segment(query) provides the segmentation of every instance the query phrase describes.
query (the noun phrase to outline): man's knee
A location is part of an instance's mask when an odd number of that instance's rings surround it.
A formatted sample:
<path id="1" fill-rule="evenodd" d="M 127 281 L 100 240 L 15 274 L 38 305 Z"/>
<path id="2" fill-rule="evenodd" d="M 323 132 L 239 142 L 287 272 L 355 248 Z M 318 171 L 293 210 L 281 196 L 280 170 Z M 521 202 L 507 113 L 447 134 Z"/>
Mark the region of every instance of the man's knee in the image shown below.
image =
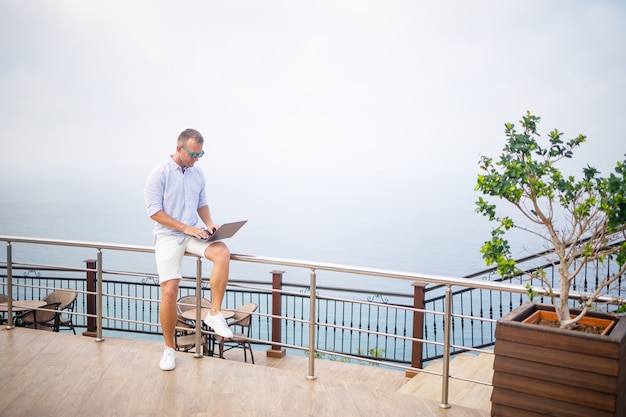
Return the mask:
<path id="1" fill-rule="evenodd" d="M 174 279 L 163 282 L 161 285 L 161 293 L 162 301 L 170 301 L 175 300 L 178 294 L 178 279 Z"/>
<path id="2" fill-rule="evenodd" d="M 206 249 L 205 254 L 206 258 L 214 262 L 222 263 L 230 261 L 230 251 L 226 245 L 220 242 L 218 242 L 211 245 Z"/>

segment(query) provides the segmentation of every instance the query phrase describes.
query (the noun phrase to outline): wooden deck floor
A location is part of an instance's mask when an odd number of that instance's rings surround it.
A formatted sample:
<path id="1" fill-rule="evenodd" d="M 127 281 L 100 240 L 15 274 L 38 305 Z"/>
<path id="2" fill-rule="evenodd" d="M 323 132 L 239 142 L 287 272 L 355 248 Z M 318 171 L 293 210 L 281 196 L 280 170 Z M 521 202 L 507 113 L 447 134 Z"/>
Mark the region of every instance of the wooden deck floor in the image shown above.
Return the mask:
<path id="1" fill-rule="evenodd" d="M 158 364 L 162 351 L 162 342 L 111 338 L 99 343 L 86 337 L 19 328 L 0 330 L 0 416 L 219 416 L 349 416 L 488 417 L 489 411 L 454 405 L 448 409 L 440 409 L 438 401 L 420 398 L 414 393 L 399 392 L 406 382 L 403 372 L 362 365 L 323 360 L 317 360 L 315 368 L 316 380 L 308 380 L 308 358 L 291 355 L 281 359 L 266 358 L 264 352 L 256 352 L 257 365 L 245 364 L 240 350 L 231 351 L 229 361 L 206 357 L 198 359 L 191 354 L 177 353 L 177 369 L 170 372 L 159 371 Z"/>

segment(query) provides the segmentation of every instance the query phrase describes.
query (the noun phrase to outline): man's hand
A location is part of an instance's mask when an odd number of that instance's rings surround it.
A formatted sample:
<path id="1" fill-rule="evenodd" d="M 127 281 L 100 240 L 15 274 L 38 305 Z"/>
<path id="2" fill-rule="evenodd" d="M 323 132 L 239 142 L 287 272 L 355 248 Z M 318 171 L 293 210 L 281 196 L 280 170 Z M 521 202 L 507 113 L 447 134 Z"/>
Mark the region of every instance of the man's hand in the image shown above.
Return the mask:
<path id="1" fill-rule="evenodd" d="M 183 231 L 186 235 L 189 235 L 195 237 L 199 239 L 206 239 L 210 236 L 209 235 L 206 230 L 199 228 L 191 226 L 186 226 Z"/>
<path id="2" fill-rule="evenodd" d="M 207 228 L 210 234 L 211 234 L 215 233 L 220 226 L 221 225 L 215 224 L 207 224 Z"/>

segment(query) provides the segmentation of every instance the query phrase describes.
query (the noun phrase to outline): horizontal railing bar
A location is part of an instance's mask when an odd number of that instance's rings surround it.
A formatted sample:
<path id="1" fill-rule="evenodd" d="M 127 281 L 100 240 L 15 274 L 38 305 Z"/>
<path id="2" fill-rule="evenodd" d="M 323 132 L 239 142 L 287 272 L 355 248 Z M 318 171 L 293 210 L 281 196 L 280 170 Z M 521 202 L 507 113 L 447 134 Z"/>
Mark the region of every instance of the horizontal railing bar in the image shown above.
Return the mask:
<path id="1" fill-rule="evenodd" d="M 376 330 L 371 330 L 352 327 L 320 322 L 316 322 L 316 326 L 325 327 L 331 329 L 335 329 L 348 330 L 352 332 L 358 333 L 362 333 L 379 336 L 396 338 L 401 340 L 410 341 L 416 341 L 428 344 L 437 344 L 434 342 L 432 342 L 425 339 L 420 339 L 407 336 L 397 335 L 389 333 L 374 331 Z"/>
<path id="2" fill-rule="evenodd" d="M 380 269 L 351 266 L 327 263 L 318 263 L 306 261 L 290 260 L 277 258 L 263 257 L 249 255 L 231 254 L 231 259 L 244 262 L 278 265 L 353 274 L 408 280 L 419 282 L 442 284 L 448 286 L 469 287 L 525 294 L 531 290 L 539 296 L 547 296 L 551 294 L 557 298 L 561 295 L 558 289 L 549 290 L 541 287 L 528 287 L 524 285 L 490 281 L 481 281 L 430 274 L 420 274 Z M 595 301 L 604 303 L 617 304 L 626 304 L 626 298 L 615 296 L 598 296 Z M 570 292 L 570 299 L 586 299 L 584 294 Z"/>
<path id="3" fill-rule="evenodd" d="M 147 278 L 158 278 L 157 274 L 144 273 L 138 272 L 130 272 L 114 270 L 103 270 L 102 272 L 103 274 L 112 275 L 117 275 L 134 277 Z"/>
<path id="4" fill-rule="evenodd" d="M 38 267 L 36 268 L 48 271 L 76 272 L 95 272 L 97 269 L 90 269 L 82 267 L 78 267 L 62 266 L 48 264 L 30 263 L 18 263 L 20 262 L 12 262 L 13 267 L 20 267 L 23 269 L 29 268 L 30 269 L 36 269 L 32 267 Z M 16 275 L 16 278 L 33 278 L 28 276 L 21 277 Z M 2 264 L 6 264 L 6 262 L 2 262 Z"/>
<path id="5" fill-rule="evenodd" d="M 420 274 L 380 269 L 325 263 L 238 254 L 231 254 L 231 260 L 261 264 L 277 265 L 317 270 L 322 270 L 352 274 L 382 277 L 453 286 L 480 288 L 499 291 L 518 293 L 528 293 L 530 289 L 539 296 L 548 296 L 552 293 L 556 297 L 560 297 L 560 293 L 556 288 L 551 292 L 547 289 L 540 287 L 534 287 L 528 288 L 523 285 L 489 281 L 481 281 L 471 280 L 470 286 L 468 279 L 429 274 Z M 0 241 L 15 243 L 26 243 L 91 248 L 100 250 L 102 249 L 150 253 L 154 253 L 154 248 L 150 246 L 105 243 L 70 240 L 9 236 L 0 236 Z M 615 296 L 599 296 L 596 300 L 597 302 L 613 304 L 626 304 L 626 298 Z M 585 299 L 586 295 L 579 293 L 570 293 L 570 299 Z"/>
<path id="6" fill-rule="evenodd" d="M 58 288 L 45 286 L 44 285 L 26 284 L 14 283 L 13 285 L 17 287 L 31 288 L 35 288 L 54 291 Z M 81 293 L 87 294 L 89 292 L 80 290 L 74 289 L 71 290 L 76 292 Z"/>
<path id="7" fill-rule="evenodd" d="M 467 315 L 452 313 L 450 317 L 457 318 L 483 322 L 492 323 L 494 324 L 498 322 L 496 321 L 498 320 L 485 317 L 479 317 Z"/>
<path id="8" fill-rule="evenodd" d="M 50 289 L 52 287 L 47 287 L 34 284 L 29 284 L 13 283 L 13 286 L 17 287 L 28 288 L 46 289 L 46 288 Z M 92 291 L 73 289 L 72 290 L 78 292 L 76 293 L 81 293 L 87 295 L 94 295 L 97 293 L 93 291 Z M 5 282 L 1 284 L 5 285 Z"/>
<path id="9" fill-rule="evenodd" d="M 11 243 L 24 243 L 75 247 L 98 249 L 139 252 L 144 253 L 154 253 L 154 248 L 151 246 L 120 244 L 71 240 L 26 237 L 10 236 L 0 236 L 0 241 L 3 241 Z"/>

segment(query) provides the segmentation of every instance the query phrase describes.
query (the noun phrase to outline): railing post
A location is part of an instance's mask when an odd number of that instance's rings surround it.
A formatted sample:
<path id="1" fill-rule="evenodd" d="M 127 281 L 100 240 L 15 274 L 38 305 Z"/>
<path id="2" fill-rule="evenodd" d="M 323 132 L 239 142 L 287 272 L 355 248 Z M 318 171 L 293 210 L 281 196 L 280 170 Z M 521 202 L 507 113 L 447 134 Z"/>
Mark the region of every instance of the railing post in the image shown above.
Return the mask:
<path id="1" fill-rule="evenodd" d="M 442 399 L 439 407 L 446 409 L 451 407 L 448 401 L 449 375 L 450 351 L 452 308 L 452 292 L 451 287 L 449 284 L 446 288 L 445 299 L 444 326 L 444 348 L 443 363 L 442 386 Z"/>
<path id="2" fill-rule="evenodd" d="M 426 283 L 416 282 L 412 284 L 414 288 L 413 307 L 419 311 L 413 311 L 413 319 L 412 338 L 422 340 L 424 331 L 424 312 L 422 311 L 425 307 L 425 291 Z M 415 340 L 412 342 L 411 359 L 411 368 L 422 369 L 423 367 L 423 342 Z M 419 373 L 408 369 L 405 373 L 406 378 L 411 378 Z"/>
<path id="3" fill-rule="evenodd" d="M 273 343 L 266 353 L 266 357 L 281 358 L 286 355 L 286 349 L 280 345 L 282 342 L 281 320 L 282 312 L 282 279 L 285 271 L 274 270 L 272 272 L 272 308 L 271 331 L 271 340 Z"/>
<path id="4" fill-rule="evenodd" d="M 198 358 L 202 358 L 204 353 L 203 351 L 202 336 L 202 317 L 201 313 L 202 305 L 202 258 L 198 256 L 196 264 L 196 315 L 195 326 L 196 324 L 195 341 L 196 345 L 194 357 Z"/>
<path id="5" fill-rule="evenodd" d="M 102 284 L 103 286 L 102 250 L 98 248 L 97 255 L 97 275 L 96 298 L 96 341 L 99 342 L 105 341 L 102 334 L 103 304 L 103 299 Z"/>
<path id="6" fill-rule="evenodd" d="M 12 288 L 12 245 L 10 241 L 7 244 L 7 298 L 8 296 L 7 305 L 8 305 L 7 312 L 7 329 L 13 329 L 13 323 L 12 316 L 13 318 L 12 307 L 12 298 L 13 300 Z"/>
<path id="7" fill-rule="evenodd" d="M 86 297 L 87 329 L 82 334 L 83 336 L 96 337 L 96 298 L 95 294 L 96 290 L 96 283 L 97 279 L 96 274 L 96 267 L 97 261 L 93 259 L 89 259 L 84 261 L 86 264 L 86 290 L 87 292 Z"/>
<path id="8" fill-rule="evenodd" d="M 315 345 L 316 333 L 315 335 L 316 327 L 316 274 L 315 269 L 311 269 L 310 280 L 310 312 L 309 345 L 309 373 L 306 379 L 313 380 L 318 379 L 315 375 L 314 369 L 315 361 L 315 351 L 316 353 Z"/>

